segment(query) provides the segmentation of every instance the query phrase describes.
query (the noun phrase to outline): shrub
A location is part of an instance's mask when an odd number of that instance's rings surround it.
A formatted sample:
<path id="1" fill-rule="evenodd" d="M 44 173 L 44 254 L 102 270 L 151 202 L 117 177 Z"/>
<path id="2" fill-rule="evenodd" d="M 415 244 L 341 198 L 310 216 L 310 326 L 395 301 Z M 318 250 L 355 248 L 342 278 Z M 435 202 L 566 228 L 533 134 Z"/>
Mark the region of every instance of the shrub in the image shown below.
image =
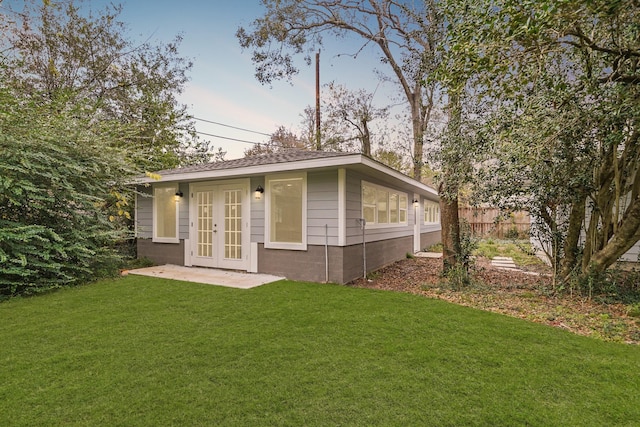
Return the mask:
<path id="1" fill-rule="evenodd" d="M 113 138 L 118 138 L 118 126 L 109 123 L 89 124 L 70 111 L 61 108 L 52 115 L 50 108 L 15 100 L 7 90 L 0 90 L 0 104 L 3 112 L 0 116 L 0 298 L 33 294 L 66 285 L 80 283 L 117 272 L 120 258 L 115 248 L 115 240 L 126 237 L 124 223 L 118 220 L 118 213 L 112 201 L 123 199 L 125 193 L 123 181 L 131 174 L 125 154 L 122 150 L 114 148 Z"/>
<path id="2" fill-rule="evenodd" d="M 517 228 L 515 227 L 511 227 L 506 231 L 505 236 L 508 239 L 516 240 L 517 239 L 520 237 L 520 234 Z"/>

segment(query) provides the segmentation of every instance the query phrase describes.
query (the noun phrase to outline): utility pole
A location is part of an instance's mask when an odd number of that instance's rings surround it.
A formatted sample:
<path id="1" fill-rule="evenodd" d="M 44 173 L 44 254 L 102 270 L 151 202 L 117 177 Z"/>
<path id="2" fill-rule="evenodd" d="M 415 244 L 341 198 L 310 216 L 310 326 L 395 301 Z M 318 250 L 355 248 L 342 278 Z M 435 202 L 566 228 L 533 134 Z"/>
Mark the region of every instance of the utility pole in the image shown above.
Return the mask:
<path id="1" fill-rule="evenodd" d="M 321 143 L 320 110 L 320 49 L 316 54 L 316 150 L 321 151 L 322 149 Z"/>

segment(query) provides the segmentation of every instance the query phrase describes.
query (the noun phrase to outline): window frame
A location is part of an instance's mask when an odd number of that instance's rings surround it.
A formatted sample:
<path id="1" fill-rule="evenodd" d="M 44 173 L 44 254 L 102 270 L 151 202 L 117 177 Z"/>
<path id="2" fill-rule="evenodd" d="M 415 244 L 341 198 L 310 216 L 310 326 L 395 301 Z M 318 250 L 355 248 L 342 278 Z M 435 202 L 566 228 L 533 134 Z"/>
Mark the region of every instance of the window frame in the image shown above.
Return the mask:
<path id="1" fill-rule="evenodd" d="M 388 228 L 408 225 L 408 202 L 409 198 L 407 193 L 399 190 L 362 180 L 361 183 L 361 217 L 364 218 L 365 203 L 364 198 L 365 187 L 371 188 L 376 196 L 376 200 L 374 204 L 366 204 L 370 208 L 375 207 L 374 212 L 375 222 L 366 221 L 366 227 L 377 228 Z M 385 192 L 387 196 L 386 204 L 386 216 L 387 222 L 382 223 L 378 222 L 379 201 L 377 195 Z M 390 222 L 392 210 L 391 206 L 391 202 L 395 195 L 395 215 L 398 222 Z M 405 208 L 402 207 L 402 200 L 404 200 Z M 401 221 L 402 216 L 404 216 L 404 221 Z"/>
<path id="2" fill-rule="evenodd" d="M 307 175 L 305 171 L 301 173 L 294 173 L 267 175 L 265 178 L 265 219 L 264 248 L 269 249 L 302 250 L 307 250 L 307 217 L 308 213 L 307 200 Z M 272 184 L 285 181 L 300 181 L 302 184 L 301 236 L 301 243 L 272 241 L 271 236 L 272 220 L 271 216 L 272 198 Z"/>
<path id="3" fill-rule="evenodd" d="M 170 183 L 168 184 L 157 184 L 153 186 L 153 207 L 152 226 L 153 224 L 152 242 L 157 243 L 170 243 L 175 244 L 180 242 L 179 229 L 179 224 L 180 220 L 179 213 L 180 201 L 175 200 L 175 193 L 177 193 L 179 187 L 177 183 Z M 175 237 L 163 237 L 158 235 L 158 221 L 159 217 L 158 200 L 156 192 L 161 189 L 163 190 L 170 189 L 174 195 L 172 199 L 175 206 Z"/>
<path id="4" fill-rule="evenodd" d="M 440 206 L 438 202 L 427 199 L 423 200 L 423 224 L 427 225 L 440 224 Z M 430 207 L 435 209 L 433 214 L 435 217 L 435 221 L 427 221 L 427 216 L 431 217 L 432 213 L 427 214 Z"/>

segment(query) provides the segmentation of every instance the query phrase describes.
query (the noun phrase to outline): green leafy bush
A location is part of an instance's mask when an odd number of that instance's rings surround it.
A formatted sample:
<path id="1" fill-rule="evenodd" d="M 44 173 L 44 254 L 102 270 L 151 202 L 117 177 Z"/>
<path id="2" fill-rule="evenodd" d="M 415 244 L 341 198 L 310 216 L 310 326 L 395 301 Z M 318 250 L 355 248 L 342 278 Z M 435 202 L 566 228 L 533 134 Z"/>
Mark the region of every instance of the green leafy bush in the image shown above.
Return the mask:
<path id="1" fill-rule="evenodd" d="M 7 89 L 0 91 L 0 232 L 0 300 L 17 295 L 29 295 L 65 285 L 85 282 L 117 271 L 119 257 L 113 242 L 126 236 L 123 222 L 118 220 L 117 203 L 110 203 L 114 199 L 121 199 L 126 192 L 124 182 L 132 174 L 124 150 L 114 148 L 114 140 L 124 131 L 120 126 L 105 122 L 91 123 L 76 111 L 56 109 L 54 105 L 41 106 L 28 100 L 17 101 Z"/>

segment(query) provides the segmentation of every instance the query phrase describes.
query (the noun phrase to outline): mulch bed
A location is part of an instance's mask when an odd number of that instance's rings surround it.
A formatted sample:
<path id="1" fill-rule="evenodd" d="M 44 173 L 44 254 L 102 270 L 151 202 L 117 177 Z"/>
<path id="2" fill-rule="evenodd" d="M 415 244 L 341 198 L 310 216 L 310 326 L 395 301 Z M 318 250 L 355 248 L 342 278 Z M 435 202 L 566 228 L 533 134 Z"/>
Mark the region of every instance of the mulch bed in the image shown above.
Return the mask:
<path id="1" fill-rule="evenodd" d="M 628 306 L 622 304 L 607 304 L 591 298 L 553 291 L 551 275 L 540 272 L 526 272 L 515 270 L 504 270 L 493 267 L 487 259 L 477 258 L 470 284 L 455 290 L 450 282 L 442 278 L 442 259 L 416 258 L 399 261 L 373 273 L 369 279 L 360 279 L 350 282 L 350 286 L 411 293 L 444 300 L 461 305 L 504 314 L 564 329 L 577 334 L 599 338 L 608 341 L 624 342 L 630 344 L 640 344 L 640 318 L 628 316 Z"/>

